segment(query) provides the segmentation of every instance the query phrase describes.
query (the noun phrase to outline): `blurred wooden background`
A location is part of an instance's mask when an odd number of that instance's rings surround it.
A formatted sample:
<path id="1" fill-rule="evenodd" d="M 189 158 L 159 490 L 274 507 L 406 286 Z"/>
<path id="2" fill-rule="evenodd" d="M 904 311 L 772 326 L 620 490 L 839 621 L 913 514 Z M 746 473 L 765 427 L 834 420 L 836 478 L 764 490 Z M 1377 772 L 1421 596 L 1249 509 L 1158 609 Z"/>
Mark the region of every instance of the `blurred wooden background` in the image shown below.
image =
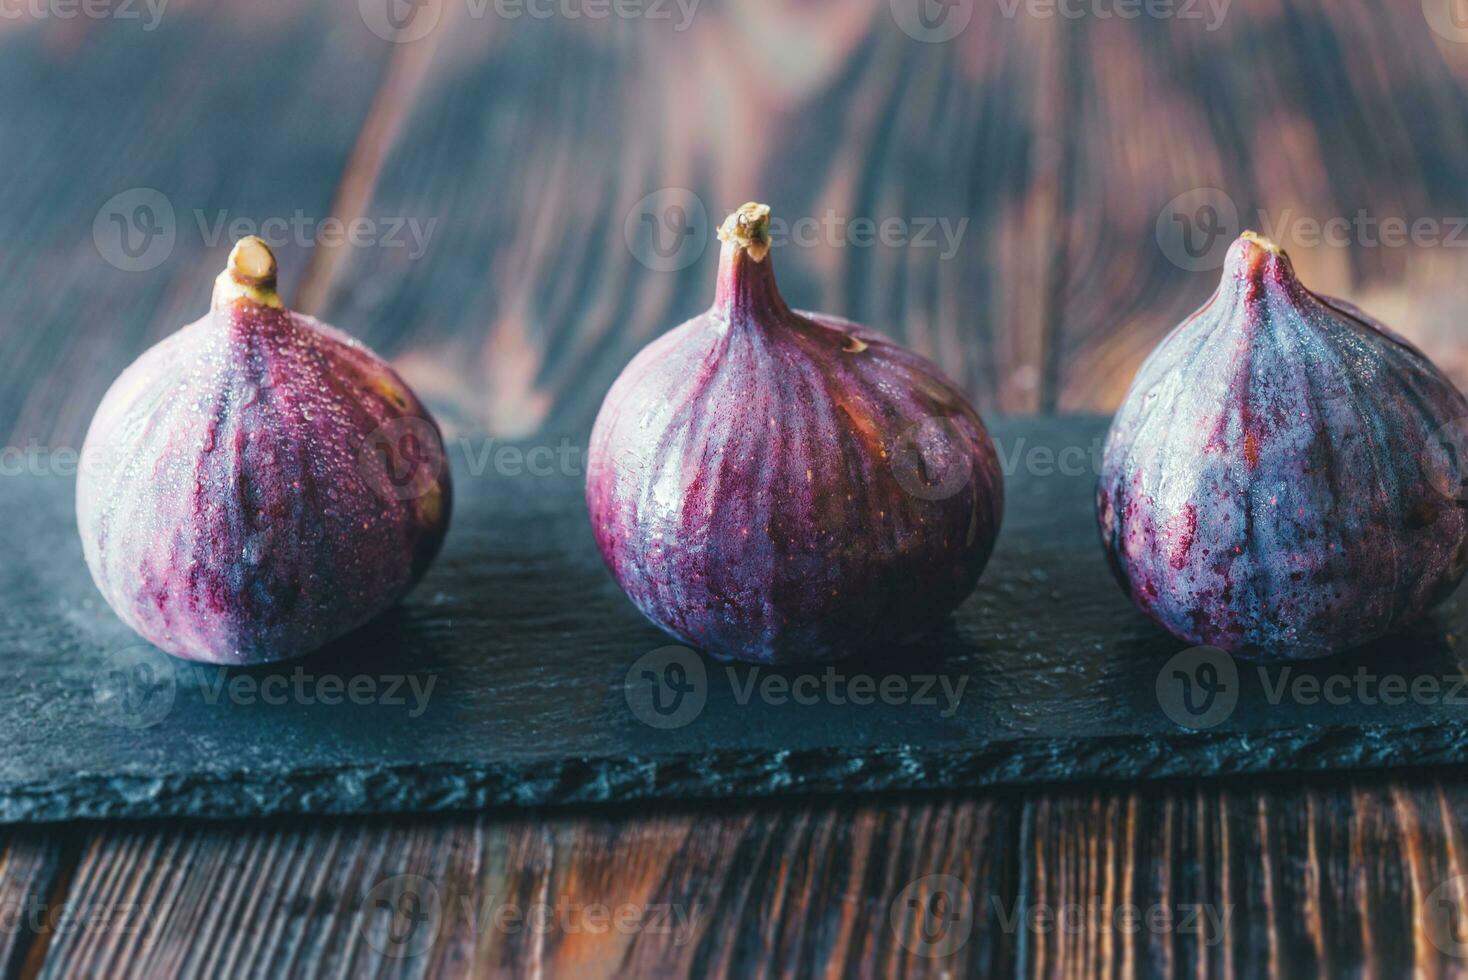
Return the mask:
<path id="1" fill-rule="evenodd" d="M 1101 17 L 1114 0 L 1065 0 L 1081 17 L 1058 16 L 1047 0 L 760 0 L 630 0 L 636 16 L 568 17 L 577 0 L 311 0 L 283 5 L 168 1 L 159 17 L 141 0 L 113 19 L 55 16 L 60 0 L 36 0 L 0 25 L 0 436 L 64 446 L 79 439 L 107 383 L 145 347 L 201 314 L 238 222 L 280 241 L 286 291 L 295 304 L 357 334 L 394 361 L 451 426 L 512 436 L 585 431 L 610 381 L 643 343 L 709 304 L 715 255 L 712 227 L 746 198 L 767 200 L 782 218 L 837 222 L 816 244 L 780 248 L 781 279 L 792 302 L 852 317 L 892 333 L 940 362 L 987 412 L 1110 410 L 1153 343 L 1213 290 L 1216 269 L 1190 270 L 1156 229 L 1209 218 L 1202 208 L 1226 198 L 1219 228 L 1272 225 L 1313 287 L 1352 299 L 1420 343 L 1464 384 L 1468 377 L 1468 0 L 1176 0 L 1173 17 Z M 1308 224 L 1366 214 L 1371 221 L 1437 219 L 1441 231 L 1404 246 L 1312 244 Z M 915 243 L 859 245 L 847 222 L 899 220 Z M 365 245 L 313 243 L 331 218 L 370 220 Z M 934 10 L 950 40 L 921 41 Z M 395 44 L 389 14 L 407 24 Z"/>

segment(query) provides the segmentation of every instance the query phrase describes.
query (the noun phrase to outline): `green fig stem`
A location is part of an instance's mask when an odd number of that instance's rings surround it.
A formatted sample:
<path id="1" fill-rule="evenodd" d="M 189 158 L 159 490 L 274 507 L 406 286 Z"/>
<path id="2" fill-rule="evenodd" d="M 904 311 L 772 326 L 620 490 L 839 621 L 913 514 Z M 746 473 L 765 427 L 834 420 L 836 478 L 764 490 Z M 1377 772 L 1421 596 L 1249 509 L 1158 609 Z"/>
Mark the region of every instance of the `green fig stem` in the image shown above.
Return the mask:
<path id="1" fill-rule="evenodd" d="M 244 298 L 259 305 L 279 309 L 284 307 L 277 291 L 277 262 L 267 243 L 257 236 L 248 236 L 239 240 L 230 253 L 225 270 L 216 278 L 213 299 L 214 307 L 226 306 Z"/>

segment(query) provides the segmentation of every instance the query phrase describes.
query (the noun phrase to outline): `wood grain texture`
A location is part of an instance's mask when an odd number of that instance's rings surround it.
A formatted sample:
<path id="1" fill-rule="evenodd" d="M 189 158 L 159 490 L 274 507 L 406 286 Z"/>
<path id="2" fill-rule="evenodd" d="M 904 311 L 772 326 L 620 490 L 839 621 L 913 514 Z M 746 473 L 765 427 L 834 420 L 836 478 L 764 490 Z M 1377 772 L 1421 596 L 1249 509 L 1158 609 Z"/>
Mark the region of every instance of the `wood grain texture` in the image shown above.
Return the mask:
<path id="1" fill-rule="evenodd" d="M 784 220 L 816 222 L 780 249 L 781 280 L 793 302 L 866 321 L 937 359 L 985 411 L 1111 410 L 1151 345 L 1211 292 L 1217 270 L 1189 271 L 1172 260 L 1155 233 L 1176 198 L 1217 187 L 1234 215 L 1226 229 L 1265 224 L 1288 244 L 1308 284 L 1356 301 L 1420 343 L 1462 383 L 1468 376 L 1462 317 L 1468 283 L 1468 243 L 1468 46 L 1437 35 L 1416 5 L 1405 11 L 1373 0 L 1249 0 L 1189 6 L 1192 18 L 1059 17 L 1050 4 L 959 3 L 971 19 L 953 40 L 927 44 L 904 33 L 890 3 L 717 0 L 655 7 L 666 17 L 497 17 L 495 4 L 432 0 L 412 5 L 411 44 L 383 40 L 354 5 L 314 2 L 271 11 L 201 1 L 170 8 L 155 30 L 117 21 L 6 22 L 0 84 L 17 96 L 0 108 L 0 258 L 9 274 L 0 285 L 0 429 L 15 443 L 75 444 L 107 382 L 146 346 L 199 313 L 230 234 L 208 244 L 199 218 L 306 218 L 374 221 L 370 245 L 314 244 L 281 250 L 287 293 L 385 352 L 452 426 L 508 436 L 585 431 L 610 381 L 643 343 L 707 306 L 712 287 L 712 227 L 745 198 L 765 198 Z M 92 228 L 114 193 L 157 188 L 174 206 L 178 241 L 157 269 L 127 273 L 100 259 Z M 1378 247 L 1354 230 L 1343 248 L 1315 243 L 1297 222 L 1357 216 L 1441 220 L 1440 242 Z M 864 244 L 849 222 L 896 220 L 907 244 Z M 684 243 L 672 258 L 649 252 L 653 227 L 666 247 Z M 1197 197 L 1172 209 L 1196 219 Z"/>
<path id="2" fill-rule="evenodd" d="M 65 893 L 74 856 L 73 836 L 66 829 L 7 828 L 0 838 L 0 977 L 19 975 L 29 959 L 33 962 L 43 956 L 58 927 L 66 921 L 58 910 L 57 895 Z"/>
<path id="3" fill-rule="evenodd" d="M 1196 22 L 1083 18 L 1068 26 L 1065 63 L 1068 113 L 1056 309 L 1055 344 L 1050 345 L 1042 405 L 1046 410 L 1115 407 L 1142 360 L 1162 336 L 1205 300 L 1216 286 L 1222 251 L 1242 227 L 1262 230 L 1287 247 L 1304 282 L 1313 289 L 1352 300 L 1423 346 L 1461 385 L 1468 381 L 1468 346 L 1461 312 L 1468 303 L 1467 183 L 1462 166 L 1468 152 L 1468 92 L 1461 81 L 1462 47 L 1434 35 L 1418 4 L 1394 5 L 1362 0 L 1250 0 L 1232 4 L 1214 29 L 1209 15 Z M 1197 272 L 1157 228 L 1189 222 L 1199 251 L 1212 242 L 1211 262 Z M 1440 220 L 1442 234 L 1398 243 L 1369 222 Z M 1352 222 L 1327 239 L 1318 223 L 1344 219 Z M 1221 235 L 1205 235 L 1209 206 L 1215 206 Z"/>
<path id="4" fill-rule="evenodd" d="M 0 338 L 0 438 L 10 445 L 78 446 L 101 396 L 116 375 L 144 349 L 206 312 L 211 286 L 234 240 L 229 224 L 241 220 L 279 242 L 284 286 L 292 291 L 305 270 L 310 237 L 330 214 L 331 203 L 393 47 L 367 31 L 350 6 L 323 0 L 285 5 L 195 3 L 168 5 L 152 31 L 136 21 L 49 18 L 17 25 L 0 35 L 0 159 Z M 299 213 L 304 233 L 291 230 Z"/>
<path id="5" fill-rule="evenodd" d="M 73 929 L 53 936 L 33 961 L 43 976 L 342 975 L 425 976 L 915 976 L 1152 977 L 1461 976 L 1468 972 L 1468 880 L 1461 858 L 1468 821 L 1468 780 L 1423 775 L 1264 783 L 1243 787 L 1207 782 L 899 802 L 884 800 L 684 809 L 646 815 L 625 810 L 282 824 L 196 824 L 100 827 L 87 837 L 64 900 L 76 910 L 138 909 L 137 928 Z"/>
<path id="6" fill-rule="evenodd" d="M 1012 950 L 994 915 L 976 902 L 966 907 L 962 942 L 940 949 L 920 937 L 933 875 L 948 875 L 978 896 L 1013 893 L 1015 811 L 990 800 L 899 804 L 813 803 L 791 808 L 685 811 L 638 819 L 616 815 L 325 823 L 311 828 L 240 824 L 101 829 L 90 838 L 72 883 L 71 900 L 108 908 L 142 906 L 149 928 L 131 936 L 103 928 L 55 937 L 41 976 L 320 975 L 447 976 L 794 976 L 825 972 L 858 976 L 987 974 L 1007 971 Z"/>
<path id="7" fill-rule="evenodd" d="M 508 435 L 587 429 L 606 388 L 632 355 L 654 336 L 706 308 L 712 298 L 716 223 L 747 198 L 767 199 L 781 220 L 831 222 L 779 251 L 782 284 L 797 305 L 833 310 L 891 331 L 940 360 L 988 405 L 1034 406 L 1033 391 L 1010 390 L 1008 361 L 1039 363 L 1029 319 L 1042 304 L 1045 241 L 1052 216 L 1044 190 L 1054 185 L 1055 97 L 1046 69 L 1055 57 L 1053 29 L 981 3 L 963 38 L 947 45 L 920 44 L 899 31 L 886 5 L 705 2 L 688 22 L 632 18 L 599 22 L 481 16 L 456 3 L 426 10 L 438 26 L 414 45 L 432 49 L 431 68 L 415 80 L 414 101 L 368 153 L 381 162 L 363 213 L 411 215 L 438 228 L 428 253 L 417 263 L 383 248 L 345 253 L 306 298 L 308 305 L 394 355 L 408 378 L 453 424 Z M 952 247 L 855 245 L 845 223 L 860 219 L 946 222 L 958 240 Z M 645 221 L 678 253 L 664 262 L 641 239 Z"/>
<path id="8" fill-rule="evenodd" d="M 1468 918 L 1461 856 L 1468 815 L 1468 788 L 1460 779 L 1362 779 L 1340 784 L 1197 785 L 1160 792 L 1126 790 L 1049 794 L 1032 799 L 1026 807 L 1025 890 L 1020 905 L 1044 924 L 1027 930 L 1024 967 L 1033 976 L 1457 976 L 1468 973 Z"/>

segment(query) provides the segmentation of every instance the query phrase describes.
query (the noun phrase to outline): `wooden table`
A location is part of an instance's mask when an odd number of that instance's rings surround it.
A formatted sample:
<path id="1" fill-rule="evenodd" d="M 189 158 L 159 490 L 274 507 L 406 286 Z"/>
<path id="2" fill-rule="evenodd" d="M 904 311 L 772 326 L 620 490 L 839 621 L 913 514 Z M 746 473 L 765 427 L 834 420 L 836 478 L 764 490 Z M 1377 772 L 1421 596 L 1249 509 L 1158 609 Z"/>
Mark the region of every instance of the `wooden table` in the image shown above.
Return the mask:
<path id="1" fill-rule="evenodd" d="M 650 250 L 643 223 L 704 233 L 749 197 L 818 229 L 778 254 L 789 298 L 882 327 L 940 361 L 985 411 L 1110 410 L 1156 339 L 1210 293 L 1216 273 L 1177 248 L 1178 230 L 1260 225 L 1284 242 L 1310 285 L 1354 300 L 1421 344 L 1462 383 L 1468 382 L 1468 233 L 1468 10 L 1435 1 L 1235 0 L 1219 25 L 1202 4 L 1188 17 L 1052 16 L 1047 5 L 960 1 L 946 16 L 970 20 L 953 39 L 926 41 L 910 7 L 848 1 L 717 3 L 620 7 L 634 16 L 595 17 L 596 2 L 528 8 L 433 0 L 400 8 L 326 0 L 275 5 L 174 0 L 158 19 L 140 3 L 100 16 L 51 0 L 0 20 L 0 430 L 13 446 L 75 447 L 108 381 L 145 347 L 200 313 L 233 235 L 256 230 L 276 239 L 292 304 L 344 326 L 392 358 L 452 427 L 510 436 L 584 434 L 606 386 L 639 346 L 708 303 L 714 249 Z M 810 801 L 770 805 L 231 824 L 29 827 L 0 830 L 0 961 L 8 973 L 545 974 L 1231 973 L 1246 976 L 1464 974 L 1466 781 L 1452 774 L 1425 773 L 997 792 L 959 797 Z M 862 245 L 853 221 L 897 219 L 905 244 Z M 1439 229 L 1386 245 L 1383 221 L 1427 219 Z M 1321 242 L 1301 218 L 1344 219 L 1346 245 Z M 343 244 L 330 219 L 356 220 L 365 245 Z M 917 241 L 945 221 L 957 240 Z M 399 38 L 394 44 L 387 14 L 411 15 Z M 375 900 L 401 912 L 396 934 Z"/>

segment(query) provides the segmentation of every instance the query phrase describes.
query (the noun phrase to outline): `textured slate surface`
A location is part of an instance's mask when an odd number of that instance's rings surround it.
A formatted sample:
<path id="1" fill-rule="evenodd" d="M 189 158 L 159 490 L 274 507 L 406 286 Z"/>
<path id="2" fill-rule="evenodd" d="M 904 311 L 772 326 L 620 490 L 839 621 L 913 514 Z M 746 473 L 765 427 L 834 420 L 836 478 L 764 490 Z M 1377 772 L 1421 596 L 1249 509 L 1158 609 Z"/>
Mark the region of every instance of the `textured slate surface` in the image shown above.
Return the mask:
<path id="1" fill-rule="evenodd" d="M 1460 669 L 1450 633 L 1465 620 L 1461 593 L 1413 632 L 1360 654 L 1290 669 L 1237 664 L 1238 682 L 1214 697 L 1214 715 L 1179 715 L 1183 680 L 1210 682 L 1205 666 L 1168 663 L 1182 648 L 1133 611 L 1111 579 L 1095 540 L 1090 492 L 1103 419 L 1008 420 L 994 426 L 1009 473 L 1009 507 L 999 549 L 977 591 L 937 636 L 886 658 L 836 666 L 837 685 L 896 677 L 935 703 L 836 703 L 822 667 L 813 677 L 691 660 L 688 674 L 656 672 L 657 692 L 646 683 L 639 658 L 672 642 L 636 614 L 600 566 L 582 507 L 579 456 L 555 476 L 513 475 L 514 457 L 473 474 L 487 447 L 480 439 L 451 445 L 459 499 L 447 550 L 424 583 L 403 605 L 351 637 L 295 664 L 231 671 L 179 663 L 140 644 L 103 604 L 90 583 L 71 516 L 72 478 L 62 474 L 1 477 L 0 656 L 10 678 L 0 695 L 0 819 L 10 821 L 176 814 L 217 816 L 285 812 L 352 812 L 853 790 L 918 789 L 1043 781 L 1388 766 L 1468 760 Z M 1335 680 L 1309 704 L 1274 689 L 1302 677 Z M 675 704 L 666 681 L 695 685 L 674 715 L 649 714 L 650 696 Z M 760 696 L 770 677 L 783 677 L 814 704 Z M 1382 703 L 1398 685 L 1409 692 L 1399 703 Z M 962 694 L 950 711 L 942 683 Z"/>

